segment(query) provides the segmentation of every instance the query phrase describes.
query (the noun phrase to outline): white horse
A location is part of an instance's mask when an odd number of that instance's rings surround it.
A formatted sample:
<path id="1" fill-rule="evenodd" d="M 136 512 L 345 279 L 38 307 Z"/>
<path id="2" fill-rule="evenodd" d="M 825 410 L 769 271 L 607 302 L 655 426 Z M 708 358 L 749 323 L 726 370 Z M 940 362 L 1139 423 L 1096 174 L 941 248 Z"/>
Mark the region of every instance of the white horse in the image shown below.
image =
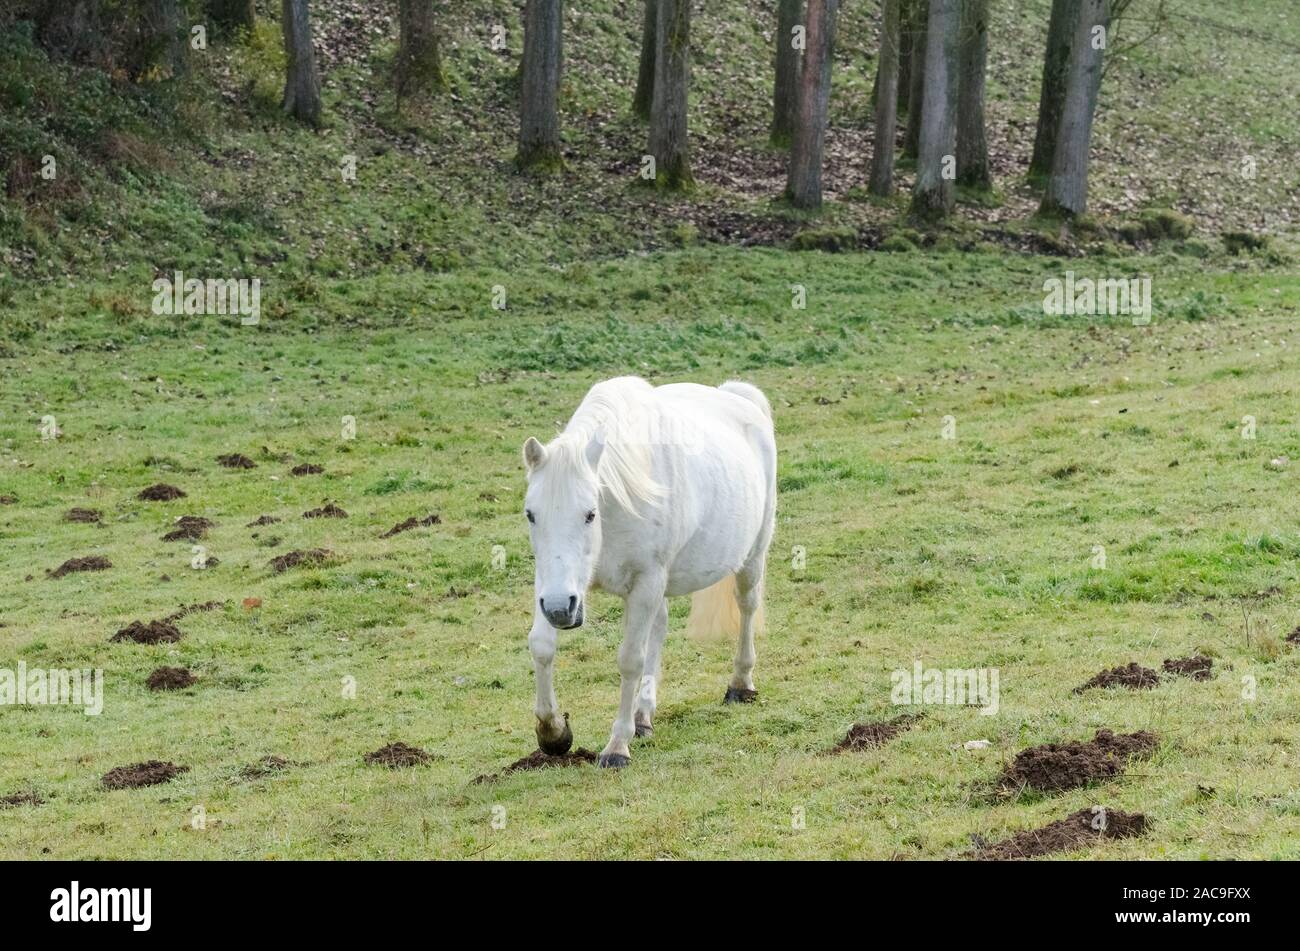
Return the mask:
<path id="1" fill-rule="evenodd" d="M 618 657 L 621 685 L 619 710 L 598 764 L 616 768 L 630 763 L 629 740 L 652 733 L 661 652 L 668 625 L 667 597 L 694 593 L 689 628 L 696 632 L 738 635 L 739 642 L 726 702 L 753 701 L 754 635 L 762 623 L 762 599 L 766 557 L 774 526 L 777 459 L 771 408 L 760 389 L 734 380 L 716 388 L 693 384 L 652 385 L 634 376 L 607 380 L 592 387 L 561 435 L 546 445 L 530 437 L 522 447 L 528 482 L 525 504 L 536 568 L 534 621 L 528 640 L 535 668 L 537 733 L 540 749 L 553 755 L 568 752 L 573 740 L 567 714 L 560 715 L 552 678 L 558 631 L 583 624 L 585 591 L 594 586 L 624 598 L 624 635 Z"/>

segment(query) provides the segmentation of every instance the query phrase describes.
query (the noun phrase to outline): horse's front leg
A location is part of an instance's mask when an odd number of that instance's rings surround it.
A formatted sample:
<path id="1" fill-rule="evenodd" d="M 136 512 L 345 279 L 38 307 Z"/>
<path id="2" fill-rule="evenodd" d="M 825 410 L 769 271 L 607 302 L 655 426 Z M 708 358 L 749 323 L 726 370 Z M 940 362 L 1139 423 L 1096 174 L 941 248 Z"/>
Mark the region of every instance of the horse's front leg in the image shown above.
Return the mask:
<path id="1" fill-rule="evenodd" d="M 568 723 L 568 716 L 559 714 L 553 679 L 553 666 L 557 643 L 557 631 L 546 620 L 539 609 L 535 609 L 535 617 L 528 641 L 534 664 L 536 693 L 535 712 L 537 719 L 536 731 L 539 747 L 544 752 L 551 755 L 561 755 L 568 752 L 573 742 L 573 735 Z"/>
<path id="2" fill-rule="evenodd" d="M 597 761 L 600 767 L 621 768 L 630 762 L 629 744 L 635 733 L 634 713 L 645 665 L 648 641 L 659 610 L 664 601 L 666 583 L 663 577 L 641 577 L 626 598 L 624 634 L 618 657 L 621 686 L 619 711 L 614 721 L 610 739 Z"/>

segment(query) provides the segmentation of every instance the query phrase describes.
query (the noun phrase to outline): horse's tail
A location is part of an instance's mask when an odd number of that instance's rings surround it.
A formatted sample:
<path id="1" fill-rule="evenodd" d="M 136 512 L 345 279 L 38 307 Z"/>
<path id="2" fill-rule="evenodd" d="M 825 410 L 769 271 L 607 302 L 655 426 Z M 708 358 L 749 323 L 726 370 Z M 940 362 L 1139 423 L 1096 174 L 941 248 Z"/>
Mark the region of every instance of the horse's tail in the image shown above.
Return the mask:
<path id="1" fill-rule="evenodd" d="M 758 406 L 770 421 L 774 418 L 770 403 L 759 388 L 746 382 L 732 380 L 724 383 L 717 388 L 721 390 L 737 395 L 750 401 Z"/>
<path id="2" fill-rule="evenodd" d="M 735 575 L 728 575 L 710 587 L 695 592 L 692 596 L 691 608 L 687 624 L 687 635 L 694 639 L 733 639 L 739 636 L 742 622 Z M 760 633 L 764 625 L 764 612 L 762 592 L 760 590 L 758 606 L 753 621 L 755 634 Z"/>

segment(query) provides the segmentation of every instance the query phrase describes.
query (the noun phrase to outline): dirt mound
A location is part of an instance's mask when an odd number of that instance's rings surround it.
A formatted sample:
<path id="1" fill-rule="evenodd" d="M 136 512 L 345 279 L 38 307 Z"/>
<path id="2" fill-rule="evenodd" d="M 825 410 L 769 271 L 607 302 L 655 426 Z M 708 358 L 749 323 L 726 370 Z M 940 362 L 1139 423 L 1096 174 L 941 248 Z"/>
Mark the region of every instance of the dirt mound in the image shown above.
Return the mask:
<path id="1" fill-rule="evenodd" d="M 256 467 L 256 463 L 248 457 L 238 453 L 224 454 L 215 459 L 223 467 L 233 469 L 251 469 Z"/>
<path id="2" fill-rule="evenodd" d="M 363 757 L 366 764 L 385 766 L 392 769 L 421 765 L 430 761 L 431 757 L 427 752 L 400 742 L 395 742 L 367 754 Z"/>
<path id="3" fill-rule="evenodd" d="M 178 766 L 172 763 L 153 760 L 136 764 L 114 768 L 104 775 L 101 782 L 106 789 L 117 789 L 140 788 L 164 783 L 189 770 L 188 766 Z"/>
<path id="4" fill-rule="evenodd" d="M 22 805 L 38 806 L 43 804 L 44 800 L 34 793 L 30 792 L 19 792 L 4 797 L 0 797 L 0 809 L 15 807 Z"/>
<path id="5" fill-rule="evenodd" d="M 146 683 L 149 689 L 154 691 L 177 690 L 186 688 L 197 682 L 197 678 L 186 668 L 162 666 L 153 671 L 147 679 Z"/>
<path id="6" fill-rule="evenodd" d="M 435 513 L 428 516 L 423 519 L 419 519 L 412 517 L 402 522 L 395 525 L 388 531 L 379 537 L 383 538 L 389 538 L 401 533 L 407 531 L 420 527 L 426 527 L 442 523 L 440 515 Z"/>
<path id="7" fill-rule="evenodd" d="M 324 467 L 320 465 L 304 463 L 294 467 L 290 471 L 291 476 L 300 476 L 320 474 L 324 472 Z"/>
<path id="8" fill-rule="evenodd" d="M 12 505 L 17 504 L 18 498 L 11 494 L 0 494 L 0 505 Z"/>
<path id="9" fill-rule="evenodd" d="M 1078 694 L 1093 688 L 1125 687 L 1132 689 L 1151 689 L 1159 684 L 1159 676 L 1157 672 L 1133 662 L 1127 665 L 1101 671 L 1087 682 L 1079 687 L 1074 688 L 1073 693 Z"/>
<path id="10" fill-rule="evenodd" d="M 1285 639 L 1287 642 L 1300 644 L 1300 626 L 1297 626 Z"/>
<path id="11" fill-rule="evenodd" d="M 1185 658 L 1177 659 L 1167 659 L 1163 661 L 1163 670 L 1167 673 L 1182 676 L 1188 676 L 1199 681 L 1209 680 L 1212 675 L 1212 659 L 1203 655 L 1194 655 Z"/>
<path id="12" fill-rule="evenodd" d="M 207 537 L 207 530 L 215 524 L 206 518 L 186 515 L 176 520 L 176 529 L 162 536 L 162 540 L 166 542 L 182 540 L 199 540 Z"/>
<path id="13" fill-rule="evenodd" d="M 191 614 L 207 612 L 218 610 L 224 607 L 228 602 L 211 601 L 203 603 L 196 603 L 188 605 L 183 605 L 180 609 L 164 618 L 165 621 L 172 622 L 178 621 Z"/>
<path id="14" fill-rule="evenodd" d="M 245 767 L 240 771 L 240 776 L 247 780 L 256 780 L 288 769 L 298 764 L 276 755 L 269 755 L 262 758 L 255 763 Z"/>
<path id="15" fill-rule="evenodd" d="M 149 622 L 134 621 L 114 634 L 110 641 L 115 642 L 129 641 L 142 644 L 153 644 L 178 642 L 183 635 L 179 630 L 170 620 L 163 619 Z"/>
<path id="16" fill-rule="evenodd" d="M 64 516 L 64 521 L 80 523 L 100 523 L 102 518 L 102 514 L 99 510 L 75 507 L 68 510 Z"/>
<path id="17" fill-rule="evenodd" d="M 305 519 L 324 518 L 348 518 L 348 513 L 331 502 L 322 507 L 305 512 L 302 517 Z"/>
<path id="18" fill-rule="evenodd" d="M 186 493 L 177 487 L 163 483 L 158 483 L 143 490 L 137 495 L 137 499 L 144 501 L 169 501 L 186 497 Z"/>
<path id="19" fill-rule="evenodd" d="M 539 749 L 512 763 L 496 774 L 483 774 L 473 781 L 477 784 L 489 783 L 514 772 L 580 766 L 592 764 L 597 761 L 597 754 L 585 748 L 580 748 L 560 755 L 550 755 Z"/>
<path id="20" fill-rule="evenodd" d="M 1000 842 L 978 848 L 964 857 L 986 860 L 1010 860 L 1036 857 L 1059 852 L 1073 851 L 1092 846 L 1104 841 L 1140 836 L 1148 829 L 1145 814 L 1109 809 L 1082 809 L 1062 819 L 1052 822 L 1038 829 L 1026 830 Z"/>
<path id="21" fill-rule="evenodd" d="M 1128 734 L 1117 734 L 1101 728 L 1090 742 L 1072 741 L 1060 744 L 1046 744 L 1021 751 L 1005 769 L 998 785 L 1004 790 L 1018 790 L 1026 787 L 1045 792 L 1063 791 L 1115 778 L 1123 772 L 1130 758 L 1151 755 L 1160 742 L 1156 735 L 1145 731 Z"/>
<path id="22" fill-rule="evenodd" d="M 304 565 L 313 566 L 322 564 L 332 555 L 331 551 L 324 549 L 313 549 L 311 550 L 295 550 L 272 559 L 268 564 L 272 571 L 278 574 L 295 567 Z"/>
<path id="23" fill-rule="evenodd" d="M 89 556 L 89 557 L 69 559 L 52 571 L 47 570 L 47 576 L 54 579 L 61 578 L 71 573 L 89 571 L 103 571 L 111 568 L 112 564 L 108 559 L 102 556 Z"/>
<path id="24" fill-rule="evenodd" d="M 255 527 L 264 526 L 280 522 L 280 519 L 269 515 L 263 515 L 249 524 L 245 527 Z"/>
<path id="25" fill-rule="evenodd" d="M 855 752 L 883 746 L 901 733 L 909 729 L 920 719 L 919 715 L 903 715 L 888 721 L 865 723 L 855 723 L 841 741 L 832 748 L 832 753 Z"/>

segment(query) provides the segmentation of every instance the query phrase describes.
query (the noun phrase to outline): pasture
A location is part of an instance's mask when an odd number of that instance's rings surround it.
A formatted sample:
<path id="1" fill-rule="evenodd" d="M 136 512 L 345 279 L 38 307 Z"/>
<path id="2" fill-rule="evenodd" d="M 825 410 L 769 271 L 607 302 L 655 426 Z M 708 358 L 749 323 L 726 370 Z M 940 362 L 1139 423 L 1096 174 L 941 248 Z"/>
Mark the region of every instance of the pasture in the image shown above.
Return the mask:
<path id="1" fill-rule="evenodd" d="M 1298 275 L 1264 261 L 1174 253 L 1072 260 L 1078 273 L 1155 274 L 1153 321 L 1043 316 L 1043 280 L 1062 275 L 1062 261 L 990 250 L 835 255 L 690 247 L 619 260 L 301 281 L 271 287 L 259 326 L 224 317 L 153 317 L 121 302 L 137 285 L 52 286 L 8 299 L 12 341 L 0 355 L 0 634 L 5 667 L 104 669 L 103 713 L 58 706 L 0 707 L 0 796 L 25 800 L 0 811 L 2 858 L 946 858 L 1095 805 L 1146 814 L 1146 834 L 1061 854 L 1070 858 L 1300 858 L 1300 682 L 1300 607 Z M 723 706 L 732 647 L 682 637 L 686 602 L 673 604 L 654 738 L 636 742 L 628 769 L 557 768 L 478 781 L 535 749 L 528 635 L 533 594 L 519 450 L 526 436 L 550 437 L 594 381 L 622 373 L 714 384 L 739 377 L 763 386 L 776 411 L 780 495 L 754 704 Z M 594 594 L 584 627 L 561 633 L 555 683 L 580 748 L 600 749 L 616 706 L 620 601 Z M 1034 744 L 1090 739 L 1098 729 L 1154 732 L 1159 747 L 1114 780 L 1062 793 L 989 793 L 1005 763 Z M 997 670 L 1001 692 L 995 716 L 960 704 L 893 705 L 890 674 L 924 668 Z M 1105 668 L 1198 654 L 1213 659 L 1209 680 L 1164 676 L 1155 688 L 1071 691 Z M 886 720 L 921 713 L 910 729 L 869 751 L 829 754 L 853 723 Z M 188 768 L 163 785 L 110 791 L 101 780 L 112 768 L 153 759 Z M 129 622 L 159 620 L 190 604 L 174 643 L 111 642 Z M 427 762 L 397 770 L 365 762 L 364 755 L 397 741 L 425 751 Z M 145 681 L 158 666 L 186 667 L 197 680 L 182 690 L 152 692 Z M 186 514 L 213 522 L 201 540 L 161 541 Z M 106 557 L 110 569 L 46 576 L 69 558 Z M 318 548 L 325 561 L 273 572 L 272 558 Z M 136 498 L 157 482 L 187 493 L 171 502 Z M 72 507 L 99 510 L 99 523 L 64 520 Z M 244 454 L 254 468 L 220 466 L 224 454 Z M 494 286 L 508 289 L 506 310 L 492 309 Z M 348 517 L 302 517 L 332 504 Z M 439 518 L 385 538 L 399 522 Z M 62 435 L 41 438 L 47 415 Z"/>

